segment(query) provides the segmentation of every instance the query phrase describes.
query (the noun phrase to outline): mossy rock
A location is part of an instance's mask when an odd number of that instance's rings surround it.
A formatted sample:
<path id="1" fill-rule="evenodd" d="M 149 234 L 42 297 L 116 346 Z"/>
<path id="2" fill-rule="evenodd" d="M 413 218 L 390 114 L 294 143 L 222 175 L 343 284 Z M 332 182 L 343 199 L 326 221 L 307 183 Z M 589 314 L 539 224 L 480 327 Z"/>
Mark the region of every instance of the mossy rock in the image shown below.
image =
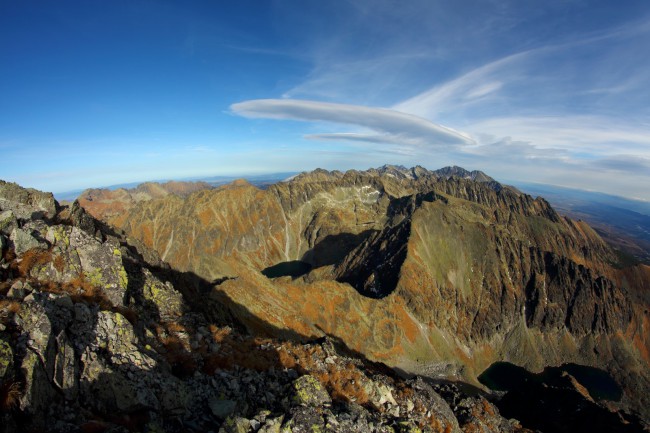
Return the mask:
<path id="1" fill-rule="evenodd" d="M 219 432 L 228 433 L 248 433 L 250 430 L 250 422 L 248 419 L 240 417 L 228 417 L 224 422 Z"/>
<path id="2" fill-rule="evenodd" d="M 292 385 L 294 392 L 293 400 L 297 405 L 304 406 L 319 407 L 331 405 L 332 401 L 330 396 L 320 382 L 313 376 L 306 375 L 295 380 Z"/>
<path id="3" fill-rule="evenodd" d="M 4 379 L 4 378 L 9 376 L 13 368 L 13 358 L 14 354 L 12 349 L 8 342 L 0 339 L 0 379 Z"/>
<path id="4" fill-rule="evenodd" d="M 399 421 L 396 427 L 396 431 L 399 433 L 422 433 L 422 431 L 419 427 L 415 426 L 412 422 L 408 421 Z"/>

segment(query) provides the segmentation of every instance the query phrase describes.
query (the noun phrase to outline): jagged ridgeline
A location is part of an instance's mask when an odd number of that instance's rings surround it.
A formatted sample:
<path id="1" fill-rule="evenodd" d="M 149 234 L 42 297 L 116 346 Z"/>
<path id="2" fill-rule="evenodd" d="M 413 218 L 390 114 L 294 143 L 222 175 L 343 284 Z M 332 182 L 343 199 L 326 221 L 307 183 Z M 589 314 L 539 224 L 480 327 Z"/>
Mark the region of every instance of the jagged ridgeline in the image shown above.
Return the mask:
<path id="1" fill-rule="evenodd" d="M 85 192 L 75 204 L 63 208 L 50 195 L 0 181 L 0 431 L 49 431 L 394 432 L 549 431 L 641 431 L 648 414 L 648 267 L 619 267 L 611 250 L 586 224 L 559 217 L 544 200 L 531 198 L 484 175 L 456 167 L 435 171 L 388 166 L 375 170 L 342 173 L 319 170 L 261 189 L 240 181 L 213 190 L 205 185 L 150 186 L 113 195 L 107 191 Z M 487 400 L 476 377 L 481 373 L 483 383 L 495 383 L 509 392 L 494 404 Z M 593 371 L 615 385 L 614 391 L 593 384 Z M 465 385 L 429 380 L 433 377 L 463 380 Z M 406 381 L 395 372 L 422 374 Z M 555 416 L 526 417 L 540 409 Z M 84 208 L 104 219 L 95 220 Z"/>
<path id="2" fill-rule="evenodd" d="M 243 322 L 249 331 L 275 336 L 298 335 L 308 338 L 330 335 L 366 357 L 413 373 L 457 378 L 477 384 L 476 377 L 495 362 L 505 360 L 533 371 L 570 362 L 607 370 L 625 389 L 619 405 L 648 414 L 650 317 L 648 311 L 650 268 L 645 266 L 622 267 L 613 251 L 586 223 L 559 216 L 544 199 L 530 197 L 479 172 L 453 167 L 437 170 L 388 166 L 366 171 L 330 172 L 317 169 L 261 190 L 243 181 L 214 189 L 138 202 L 106 222 L 158 252 L 177 271 L 194 273 L 215 285 L 202 296 L 204 304 L 227 305 L 232 316 Z M 80 201 L 92 213 L 94 204 Z"/>

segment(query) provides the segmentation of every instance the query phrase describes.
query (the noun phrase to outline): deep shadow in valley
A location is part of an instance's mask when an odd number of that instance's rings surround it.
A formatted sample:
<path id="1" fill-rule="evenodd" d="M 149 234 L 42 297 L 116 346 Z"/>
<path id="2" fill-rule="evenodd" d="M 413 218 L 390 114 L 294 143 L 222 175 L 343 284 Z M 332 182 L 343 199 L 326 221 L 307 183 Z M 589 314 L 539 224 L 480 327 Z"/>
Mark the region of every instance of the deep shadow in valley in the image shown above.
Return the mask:
<path id="1" fill-rule="evenodd" d="M 307 274 L 313 269 L 325 266 L 334 265 L 334 279 L 340 282 L 349 284 L 363 296 L 378 299 L 384 298 L 395 290 L 399 277 L 399 271 L 406 257 L 408 239 L 410 232 L 412 214 L 425 202 L 440 200 L 446 203 L 447 199 L 433 191 L 396 198 L 391 198 L 385 214 L 389 224 L 382 230 L 366 230 L 358 234 L 350 233 L 341 233 L 324 237 L 302 256 L 300 260 L 281 262 L 260 271 L 269 278 L 289 276 L 296 279 Z"/>
<path id="2" fill-rule="evenodd" d="M 344 258 L 358 247 L 373 234 L 377 232 L 376 230 L 367 230 L 358 234 L 348 233 L 343 233 L 327 236 L 315 244 L 313 248 L 304 253 L 300 260 L 287 261 L 278 263 L 261 270 L 262 274 L 269 278 L 275 278 L 287 276 L 294 278 L 299 278 L 309 273 L 312 269 L 324 266 L 335 265 L 341 262 Z"/>
<path id="3" fill-rule="evenodd" d="M 481 383 L 493 390 L 503 392 L 503 396 L 494 401 L 502 415 L 507 418 L 516 418 L 526 427 L 546 432 L 566 433 L 579 431 L 598 432 L 644 432 L 641 419 L 636 415 L 620 411 L 614 412 L 606 408 L 608 401 L 619 401 L 622 396 L 622 389 L 606 371 L 593 367 L 575 364 L 567 364 L 557 367 L 548 367 L 538 374 L 532 373 L 522 367 L 506 362 L 496 362 L 483 372 L 478 378 Z"/>

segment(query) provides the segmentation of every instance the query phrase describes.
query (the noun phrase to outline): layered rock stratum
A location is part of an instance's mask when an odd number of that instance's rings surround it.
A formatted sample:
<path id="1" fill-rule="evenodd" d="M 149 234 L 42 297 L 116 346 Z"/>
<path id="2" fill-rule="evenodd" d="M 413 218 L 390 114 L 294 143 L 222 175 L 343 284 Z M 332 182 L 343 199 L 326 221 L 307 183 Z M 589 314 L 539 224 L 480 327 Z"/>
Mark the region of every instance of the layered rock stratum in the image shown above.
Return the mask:
<path id="1" fill-rule="evenodd" d="M 331 172 L 320 169 L 261 190 L 243 181 L 183 197 L 173 196 L 139 202 L 127 211 L 104 221 L 155 251 L 178 272 L 190 272 L 213 284 L 201 299 L 206 313 L 226 310 L 231 317 L 244 324 L 248 332 L 277 337 L 318 338 L 324 336 L 340 341 L 356 353 L 408 373 L 462 380 L 478 385 L 476 377 L 493 363 L 505 360 L 533 371 L 569 363 L 601 368 L 611 374 L 624 390 L 619 402 L 610 403 L 648 418 L 650 379 L 649 331 L 650 266 L 620 266 L 616 254 L 586 223 L 562 217 L 542 198 L 532 198 L 483 174 L 454 167 L 436 170 L 387 166 L 366 171 Z"/>

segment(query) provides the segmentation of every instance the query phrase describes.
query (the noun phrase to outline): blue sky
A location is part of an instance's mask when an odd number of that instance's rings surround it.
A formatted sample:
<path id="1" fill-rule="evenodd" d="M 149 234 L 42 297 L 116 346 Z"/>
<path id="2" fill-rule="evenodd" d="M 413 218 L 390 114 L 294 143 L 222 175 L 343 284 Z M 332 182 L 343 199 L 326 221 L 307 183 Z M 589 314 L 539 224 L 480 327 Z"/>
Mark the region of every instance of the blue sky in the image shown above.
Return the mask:
<path id="1" fill-rule="evenodd" d="M 482 170 L 498 179 L 548 183 L 650 200 L 650 3 L 646 0 L 621 1 L 440 1 L 434 0 L 392 1 L 165 1 L 0 1 L 0 178 L 54 192 L 146 180 L 325 169 L 363 169 L 388 163 L 423 166 L 433 169 L 452 164 Z"/>

